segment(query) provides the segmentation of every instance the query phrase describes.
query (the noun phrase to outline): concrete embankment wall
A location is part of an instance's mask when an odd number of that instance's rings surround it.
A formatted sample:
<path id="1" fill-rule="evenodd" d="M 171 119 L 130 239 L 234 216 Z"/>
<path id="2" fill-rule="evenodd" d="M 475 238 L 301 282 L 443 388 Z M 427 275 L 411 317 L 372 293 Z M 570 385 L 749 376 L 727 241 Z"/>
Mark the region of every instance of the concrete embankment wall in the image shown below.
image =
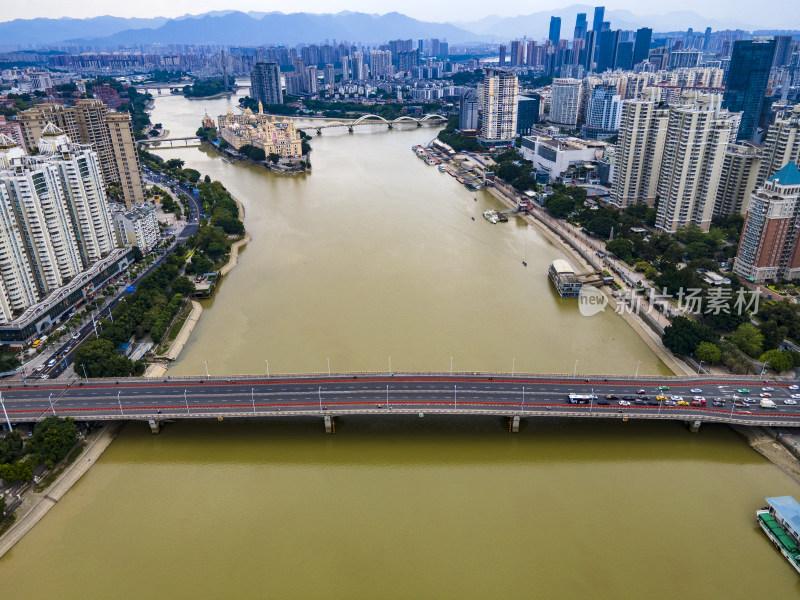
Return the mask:
<path id="1" fill-rule="evenodd" d="M 603 291 L 608 299 L 608 306 L 620 314 L 625 321 L 630 325 L 647 345 L 675 375 L 696 375 L 696 373 L 664 347 L 661 341 L 660 335 L 663 331 L 660 326 L 656 323 L 646 314 L 635 315 L 626 310 L 619 310 L 618 301 L 605 287 L 599 288 Z M 604 267 L 594 254 L 576 244 L 574 240 L 556 228 L 550 225 L 548 216 L 532 214 L 523 217 L 525 221 L 537 228 L 550 242 L 562 248 L 574 258 L 578 272 L 585 269 L 601 271 Z M 510 208 L 516 207 L 516 200 L 510 197 L 500 189 L 490 185 L 486 190 L 493 196 Z"/>
<path id="2" fill-rule="evenodd" d="M 99 458 L 121 429 L 124 424 L 115 422 L 105 424 L 103 428 L 91 436 L 89 442 L 81 455 L 70 465 L 66 469 L 48 489 L 41 493 L 31 492 L 17 512 L 18 519 L 0 539 L 0 558 L 4 555 L 29 532 L 89 469 Z"/>

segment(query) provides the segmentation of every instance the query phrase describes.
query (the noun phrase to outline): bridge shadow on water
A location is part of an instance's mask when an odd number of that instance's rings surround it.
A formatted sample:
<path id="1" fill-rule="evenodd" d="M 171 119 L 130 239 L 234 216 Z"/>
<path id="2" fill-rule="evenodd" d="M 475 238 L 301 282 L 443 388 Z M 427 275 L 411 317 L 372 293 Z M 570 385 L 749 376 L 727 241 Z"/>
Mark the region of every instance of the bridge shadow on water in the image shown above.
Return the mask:
<path id="1" fill-rule="evenodd" d="M 499 417 L 426 415 L 422 417 L 411 415 L 336 417 L 334 434 L 325 434 L 321 418 L 297 417 L 258 419 L 226 419 L 222 421 L 185 421 L 166 423 L 160 434 L 152 435 L 145 423 L 129 422 L 102 461 L 206 463 L 268 464 L 272 463 L 319 464 L 475 464 L 528 461 L 558 464 L 608 462 L 712 461 L 723 464 L 760 464 L 766 460 L 748 446 L 726 425 L 704 424 L 698 434 L 691 434 L 682 422 L 557 419 L 522 419 L 519 433 L 509 433 L 508 419 Z M 127 446 L 124 453 L 113 452 L 116 444 Z"/>

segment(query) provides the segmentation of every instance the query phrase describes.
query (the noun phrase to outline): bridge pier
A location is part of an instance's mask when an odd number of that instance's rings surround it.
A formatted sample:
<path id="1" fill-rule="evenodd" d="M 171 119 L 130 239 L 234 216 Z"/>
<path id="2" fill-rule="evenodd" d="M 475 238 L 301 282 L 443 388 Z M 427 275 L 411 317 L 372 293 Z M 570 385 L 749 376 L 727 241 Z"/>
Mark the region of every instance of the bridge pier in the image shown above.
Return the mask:
<path id="1" fill-rule="evenodd" d="M 353 128 L 352 126 L 348 126 L 348 131 L 349 133 L 353 133 Z"/>
<path id="2" fill-rule="evenodd" d="M 153 434 L 158 434 L 162 425 L 163 421 L 158 421 L 154 419 L 149 419 L 148 422 L 150 427 Z"/>
<path id="3" fill-rule="evenodd" d="M 699 432 L 700 428 L 702 422 L 700 420 L 696 420 L 694 421 L 690 421 L 686 422 L 688 428 L 690 432 L 695 434 Z"/>
<path id="4" fill-rule="evenodd" d="M 321 128 L 317 128 L 316 131 L 318 136 L 321 135 Z"/>
<path id="5" fill-rule="evenodd" d="M 517 415 L 512 417 L 509 421 L 509 432 L 514 433 L 518 433 L 520 424 L 520 416 Z"/>
<path id="6" fill-rule="evenodd" d="M 393 126 L 391 122 L 387 124 L 389 130 L 393 129 Z"/>
<path id="7" fill-rule="evenodd" d="M 422 123 L 419 121 L 417 121 L 416 126 L 419 127 L 417 128 L 422 127 Z"/>
<path id="8" fill-rule="evenodd" d="M 330 415 L 325 415 L 324 418 L 325 432 L 329 434 L 335 433 L 335 425 L 333 419 Z"/>

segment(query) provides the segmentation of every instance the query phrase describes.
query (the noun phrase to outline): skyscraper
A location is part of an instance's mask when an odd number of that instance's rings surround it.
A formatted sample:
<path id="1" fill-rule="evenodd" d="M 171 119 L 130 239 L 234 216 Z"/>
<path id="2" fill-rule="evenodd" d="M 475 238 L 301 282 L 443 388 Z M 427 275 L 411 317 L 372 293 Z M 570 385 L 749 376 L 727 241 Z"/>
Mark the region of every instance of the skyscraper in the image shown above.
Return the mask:
<path id="1" fill-rule="evenodd" d="M 628 41 L 618 43 L 614 61 L 614 69 L 620 69 L 626 71 L 632 70 L 633 60 L 634 42 Z"/>
<path id="2" fill-rule="evenodd" d="M 539 122 L 540 103 L 541 97 L 537 94 L 531 94 L 527 96 L 518 96 L 518 103 L 517 130 L 517 135 L 527 135 L 531 133 L 533 126 Z"/>
<path id="3" fill-rule="evenodd" d="M 561 27 L 561 18 L 559 17 L 551 16 L 549 30 L 549 40 L 554 46 L 558 45 L 560 39 Z"/>
<path id="4" fill-rule="evenodd" d="M 775 51 L 775 40 L 755 39 L 757 40 L 735 40 L 724 96 L 723 106 L 731 111 L 742 112 L 742 117 L 737 139 L 742 140 L 753 140 L 757 134 L 757 127 L 763 104 Z"/>
<path id="5" fill-rule="evenodd" d="M 255 100 L 261 102 L 265 105 L 276 104 L 283 104 L 283 100 L 281 88 L 281 80 L 280 67 L 275 63 L 258 62 L 253 67 L 251 74 L 251 97 Z"/>
<path id="6" fill-rule="evenodd" d="M 485 68 L 483 80 L 479 86 L 479 100 L 482 113 L 481 132 L 480 138 L 489 145 L 499 145 L 513 142 L 516 134 L 517 120 L 517 109 L 518 81 L 517 76 L 510 72 L 504 70 L 492 68 Z"/>
<path id="7" fill-rule="evenodd" d="M 499 64 L 500 68 L 505 66 L 506 58 L 506 48 L 504 44 L 501 44 L 499 48 Z"/>
<path id="8" fill-rule="evenodd" d="M 790 162 L 800 163 L 800 105 L 795 105 L 791 112 L 783 118 L 778 118 L 768 129 L 765 136 L 760 169 L 756 184 L 757 188 L 783 166 Z"/>
<path id="9" fill-rule="evenodd" d="M 635 43 L 633 53 L 633 59 L 632 63 L 635 65 L 647 60 L 649 53 L 652 37 L 652 29 L 648 28 L 639 28 L 636 33 Z"/>
<path id="10" fill-rule="evenodd" d="M 479 119 L 479 100 L 476 91 L 472 89 L 468 89 L 461 98 L 459 113 L 459 129 L 463 131 L 474 131 L 478 129 Z"/>
<path id="11" fill-rule="evenodd" d="M 618 131 L 620 127 L 621 117 L 622 99 L 618 92 L 615 84 L 601 84 L 593 87 L 588 103 L 586 114 L 586 133 L 587 137 L 595 138 L 605 136 L 612 135 Z"/>
<path id="12" fill-rule="evenodd" d="M 573 39 L 583 39 L 586 37 L 588 26 L 586 13 L 578 13 L 576 18 L 576 22 Z"/>
<path id="13" fill-rule="evenodd" d="M 612 31 L 608 30 L 600 33 L 598 45 L 597 60 L 597 65 L 596 72 L 601 73 L 614 67 L 619 36 L 619 31 Z"/>
<path id="14" fill-rule="evenodd" d="M 598 35 L 602 30 L 602 26 L 604 18 L 604 6 L 597 6 L 594 10 L 592 31 L 593 31 Z"/>
<path id="15" fill-rule="evenodd" d="M 779 35 L 774 37 L 776 45 L 773 63 L 773 67 L 778 68 L 787 65 L 791 56 L 792 44 L 792 36 L 783 35 Z"/>

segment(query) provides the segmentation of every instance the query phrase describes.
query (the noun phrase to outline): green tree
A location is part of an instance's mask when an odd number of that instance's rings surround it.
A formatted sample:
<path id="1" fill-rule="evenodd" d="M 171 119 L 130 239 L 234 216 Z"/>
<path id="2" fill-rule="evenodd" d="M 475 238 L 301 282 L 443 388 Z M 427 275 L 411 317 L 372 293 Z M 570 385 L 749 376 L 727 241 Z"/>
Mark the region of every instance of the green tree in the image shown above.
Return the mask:
<path id="1" fill-rule="evenodd" d="M 37 462 L 44 462 L 50 467 L 64 458 L 75 444 L 78 436 L 78 430 L 73 418 L 62 419 L 56 416 L 52 415 L 37 423 L 32 437 L 27 444 L 31 453 L 37 458 Z"/>
<path id="2" fill-rule="evenodd" d="M 685 317 L 676 317 L 669 326 L 665 328 L 662 338 L 662 344 L 676 354 L 688 355 L 694 353 L 701 342 L 709 342 L 713 343 L 718 340 L 718 336 L 707 326 Z"/>
<path id="3" fill-rule="evenodd" d="M 245 156 L 251 160 L 258 162 L 264 161 L 266 157 L 265 151 L 261 148 L 256 147 L 251 145 L 244 145 L 239 149 L 239 153 Z"/>
<path id="4" fill-rule="evenodd" d="M 176 158 L 174 159 L 170 159 L 166 161 L 166 167 L 169 169 L 179 169 L 183 167 L 185 163 L 180 159 Z"/>
<path id="5" fill-rule="evenodd" d="M 748 322 L 740 325 L 733 333 L 729 335 L 727 339 L 736 346 L 743 352 L 749 356 L 754 357 L 758 357 L 761 353 L 764 338 L 758 328 Z"/>
<path id="6" fill-rule="evenodd" d="M 13 430 L 0 439 L 0 463 L 4 464 L 13 462 L 19 458 L 22 454 L 23 444 L 22 434 L 17 430 Z"/>
<path id="7" fill-rule="evenodd" d="M 609 217 L 601 216 L 590 220 L 586 225 L 587 230 L 605 239 L 609 237 L 611 230 L 617 224 L 615 220 Z"/>
<path id="8" fill-rule="evenodd" d="M 768 367 L 774 371 L 781 372 L 788 370 L 794 366 L 793 358 L 789 352 L 773 349 L 774 350 L 769 350 L 761 355 L 759 360 L 767 364 Z"/>
<path id="9" fill-rule="evenodd" d="M 607 251 L 615 255 L 626 262 L 630 262 L 632 259 L 633 244 L 630 240 L 623 238 L 617 238 L 607 242 L 606 247 Z"/>
<path id="10" fill-rule="evenodd" d="M 558 218 L 564 218 L 574 211 L 574 201 L 567 195 L 560 193 L 554 193 L 545 200 L 545 206 L 550 214 Z"/>
<path id="11" fill-rule="evenodd" d="M 175 293 L 180 294 L 184 297 L 188 297 L 192 295 L 195 291 L 195 287 L 192 281 L 188 277 L 184 276 L 180 276 L 172 282 L 172 291 Z"/>
<path id="12" fill-rule="evenodd" d="M 719 363 L 722 357 L 722 353 L 719 347 L 712 343 L 703 341 L 699 343 L 695 351 L 695 355 L 697 359 L 705 363 L 711 364 L 715 364 Z"/>
<path id="13" fill-rule="evenodd" d="M 274 164 L 278 163 L 280 159 L 279 155 L 275 153 L 269 153 L 268 157 L 267 155 L 268 160 Z"/>

